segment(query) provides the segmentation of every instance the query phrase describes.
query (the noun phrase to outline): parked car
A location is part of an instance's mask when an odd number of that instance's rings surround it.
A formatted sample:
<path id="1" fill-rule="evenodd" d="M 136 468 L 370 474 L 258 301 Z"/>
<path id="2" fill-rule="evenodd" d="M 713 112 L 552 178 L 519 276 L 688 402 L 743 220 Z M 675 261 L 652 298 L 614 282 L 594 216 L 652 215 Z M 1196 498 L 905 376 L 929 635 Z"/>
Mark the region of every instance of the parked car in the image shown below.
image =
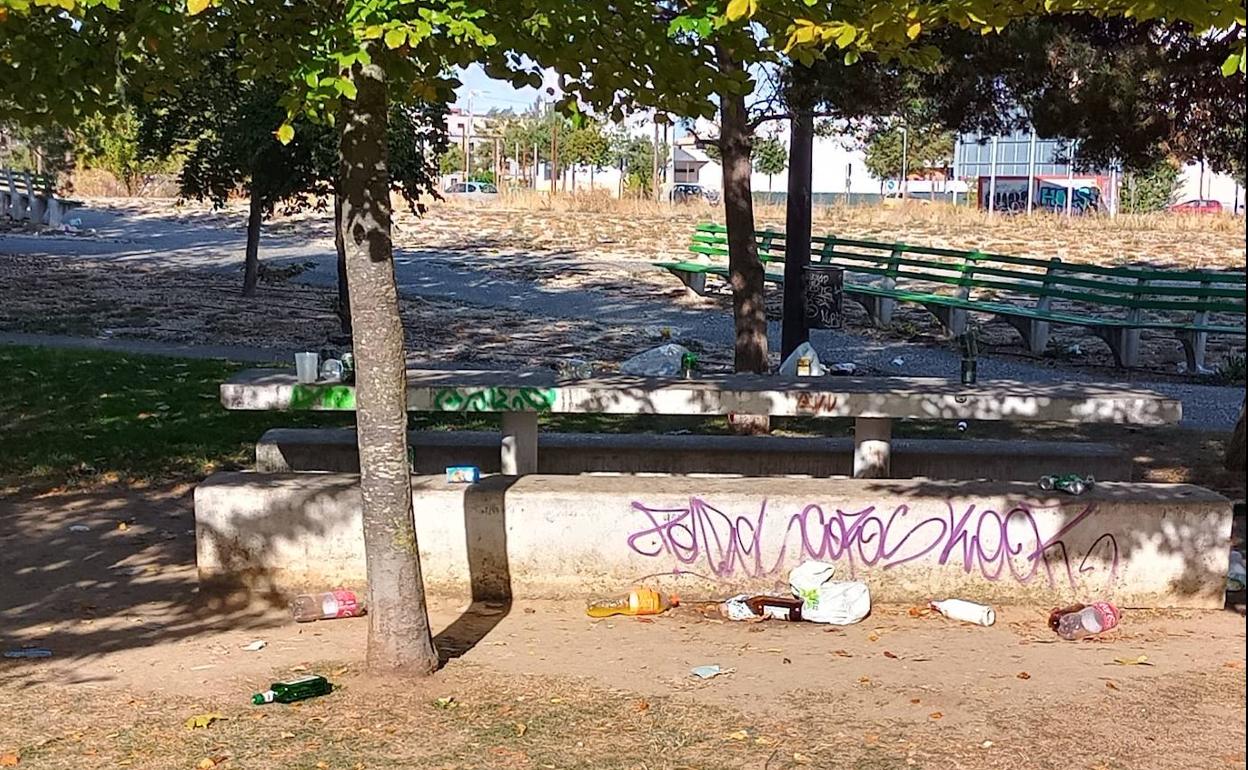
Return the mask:
<path id="1" fill-rule="evenodd" d="M 494 200 L 499 192 L 495 185 L 485 182 L 470 181 L 457 183 L 450 185 L 445 189 L 444 194 L 450 198 L 476 200 Z"/>
<path id="2" fill-rule="evenodd" d="M 1194 199 L 1170 205 L 1167 210 L 1174 213 L 1199 214 L 1215 214 L 1222 213 L 1223 209 L 1222 205 L 1219 201 L 1210 199 Z"/>
<path id="3" fill-rule="evenodd" d="M 715 206 L 719 201 L 719 192 L 694 183 L 680 183 L 672 185 L 669 195 L 670 200 L 677 203 L 692 202 L 701 199 Z"/>

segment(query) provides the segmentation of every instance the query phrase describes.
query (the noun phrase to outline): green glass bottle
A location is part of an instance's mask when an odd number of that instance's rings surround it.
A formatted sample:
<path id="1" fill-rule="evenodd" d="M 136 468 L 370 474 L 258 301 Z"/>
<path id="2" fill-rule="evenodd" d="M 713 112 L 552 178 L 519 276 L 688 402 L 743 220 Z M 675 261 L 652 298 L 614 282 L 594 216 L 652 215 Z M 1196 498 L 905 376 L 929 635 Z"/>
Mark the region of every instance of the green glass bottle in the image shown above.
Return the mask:
<path id="1" fill-rule="evenodd" d="M 334 687 L 324 676 L 310 675 L 289 681 L 272 683 L 269 690 L 253 695 L 252 700 L 253 704 L 258 705 L 275 702 L 282 703 L 289 703 L 330 693 Z"/>

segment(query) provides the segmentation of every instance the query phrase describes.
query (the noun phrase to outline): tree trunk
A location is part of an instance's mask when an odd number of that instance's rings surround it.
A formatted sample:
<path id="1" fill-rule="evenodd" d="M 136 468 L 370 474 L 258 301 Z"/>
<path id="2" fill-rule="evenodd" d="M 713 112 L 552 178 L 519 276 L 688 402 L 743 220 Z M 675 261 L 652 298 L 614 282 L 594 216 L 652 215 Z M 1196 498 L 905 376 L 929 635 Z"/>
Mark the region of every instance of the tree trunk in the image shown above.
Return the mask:
<path id="1" fill-rule="evenodd" d="M 794 115 L 790 125 L 790 152 L 787 189 L 785 249 L 781 358 L 785 358 L 810 338 L 806 318 L 804 283 L 806 265 L 810 264 L 811 250 L 812 164 L 814 129 L 814 121 L 809 102 L 794 98 Z M 805 68 L 794 68 L 795 75 L 806 72 Z"/>
<path id="2" fill-rule="evenodd" d="M 395 670 L 423 676 L 437 669 L 438 658 L 432 642 L 414 526 L 406 429 L 407 415 L 404 343 L 392 257 L 391 222 L 387 161 L 387 92 L 381 50 L 372 50 L 373 64 L 352 67 L 350 75 L 358 91 L 355 100 L 343 100 L 339 117 L 342 208 L 353 327 L 362 331 L 355 339 L 357 425 L 361 474 L 362 512 L 369 595 L 368 667 L 376 671 Z"/>
<path id="3" fill-rule="evenodd" d="M 243 297 L 251 297 L 256 294 L 259 268 L 258 249 L 261 232 L 261 226 L 264 212 L 262 202 L 254 192 L 250 196 L 249 213 L 246 236 Z"/>
<path id="4" fill-rule="evenodd" d="M 1242 474 L 1245 469 L 1246 439 L 1245 426 L 1245 407 L 1241 404 L 1241 410 L 1236 424 L 1226 449 L 1225 467 L 1229 470 Z"/>
<path id="5" fill-rule="evenodd" d="M 723 194 L 729 251 L 730 282 L 733 293 L 735 340 L 734 367 L 737 372 L 765 373 L 769 369 L 767 327 L 764 297 L 764 271 L 758 257 L 755 239 L 751 183 L 750 134 L 744 96 L 740 94 L 720 93 L 721 129 L 720 140 L 723 176 Z M 740 69 L 729 53 L 720 48 L 719 65 L 722 72 L 729 73 Z"/>
<path id="6" fill-rule="evenodd" d="M 334 206 L 335 244 L 337 256 L 337 303 L 336 312 L 339 318 L 342 333 L 348 336 L 352 335 L 351 308 L 347 269 L 345 233 L 342 215 L 343 202 L 341 192 L 335 192 Z"/>

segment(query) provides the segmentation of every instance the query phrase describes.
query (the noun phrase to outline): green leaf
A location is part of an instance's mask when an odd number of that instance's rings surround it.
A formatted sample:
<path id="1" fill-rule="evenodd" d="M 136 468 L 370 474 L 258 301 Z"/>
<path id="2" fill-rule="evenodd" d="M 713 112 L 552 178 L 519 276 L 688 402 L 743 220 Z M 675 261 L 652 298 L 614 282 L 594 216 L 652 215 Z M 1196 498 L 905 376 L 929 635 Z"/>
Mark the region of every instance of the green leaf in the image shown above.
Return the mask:
<path id="1" fill-rule="evenodd" d="M 407 38 L 407 31 L 404 29 L 390 29 L 384 33 L 384 42 L 387 48 L 392 49 L 397 48 L 405 43 Z"/>
<path id="2" fill-rule="evenodd" d="M 860 52 L 856 49 L 849 49 L 844 56 L 844 64 L 847 66 L 853 66 L 860 58 Z"/>
<path id="3" fill-rule="evenodd" d="M 293 140 L 295 132 L 293 126 L 288 122 L 282 124 L 274 133 L 274 135 L 281 144 L 286 145 L 290 143 Z"/>
<path id="4" fill-rule="evenodd" d="M 334 83 L 337 93 L 349 99 L 355 100 L 358 91 L 357 87 L 352 80 L 344 78 L 339 78 Z"/>
<path id="5" fill-rule="evenodd" d="M 1243 52 L 1232 52 L 1226 59 L 1221 66 L 1221 72 L 1224 76 L 1229 77 L 1241 69 L 1241 63 L 1243 60 Z"/>
<path id="6" fill-rule="evenodd" d="M 912 40 L 916 39 L 920 34 L 922 30 L 922 26 L 921 23 L 916 21 L 910 24 L 907 28 L 906 33 L 908 38 Z"/>
<path id="7" fill-rule="evenodd" d="M 190 15 L 196 15 L 207 9 L 210 4 L 210 0 L 187 0 L 187 10 Z"/>
<path id="8" fill-rule="evenodd" d="M 857 30 L 854 26 L 846 24 L 839 33 L 835 41 L 838 48 L 844 49 L 854 42 L 857 36 Z"/>

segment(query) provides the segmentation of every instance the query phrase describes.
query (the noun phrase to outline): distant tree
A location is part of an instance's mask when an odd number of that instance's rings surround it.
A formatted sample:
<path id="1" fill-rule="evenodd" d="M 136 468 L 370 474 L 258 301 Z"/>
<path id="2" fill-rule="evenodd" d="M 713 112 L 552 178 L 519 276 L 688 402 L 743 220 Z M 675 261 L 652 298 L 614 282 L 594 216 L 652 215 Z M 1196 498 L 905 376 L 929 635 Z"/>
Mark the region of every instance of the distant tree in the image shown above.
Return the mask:
<path id="1" fill-rule="evenodd" d="M 754 140 L 751 149 L 754 169 L 768 176 L 768 192 L 772 189 L 772 176 L 781 173 L 788 167 L 788 150 L 782 141 L 775 137 L 761 137 Z"/>
<path id="2" fill-rule="evenodd" d="M 146 180 L 153 174 L 173 171 L 177 166 L 176 160 L 168 156 L 146 156 L 139 141 L 140 123 L 134 109 L 131 108 L 107 115 L 97 114 L 82 121 L 73 131 L 75 156 L 79 165 L 107 171 L 121 183 L 129 197 L 136 195 Z"/>
<path id="3" fill-rule="evenodd" d="M 585 124 L 568 132 L 561 154 L 573 168 L 572 183 L 575 190 L 575 170 L 577 166 L 589 166 L 591 178 L 590 185 L 593 188 L 593 179 L 595 171 L 610 162 L 611 152 L 610 141 L 603 133 L 601 124 L 594 121 L 586 121 Z"/>
<path id="4" fill-rule="evenodd" d="M 29 171 L 34 173 L 58 175 L 73 168 L 73 146 L 72 137 L 61 125 L 27 125 L 5 122 L 0 124 L 0 165 L 18 171 Z M 4 114 L 5 106 L 0 102 L 0 114 Z"/>
<path id="5" fill-rule="evenodd" d="M 622 125 L 610 133 L 608 157 L 611 164 L 621 169 L 626 189 L 642 196 L 654 195 L 654 182 L 653 175 L 655 155 L 653 142 L 645 137 L 631 135 Z M 664 164 L 668 155 L 668 146 L 664 143 L 659 144 L 659 162 Z"/>
<path id="6" fill-rule="evenodd" d="M 1173 160 L 1164 159 L 1157 162 L 1153 167 L 1142 172 L 1129 173 L 1125 176 L 1120 196 L 1120 210 L 1130 213 L 1144 213 L 1160 211 L 1175 201 L 1175 197 L 1180 186 L 1180 165 Z"/>
<path id="7" fill-rule="evenodd" d="M 865 151 L 865 166 L 876 177 L 883 180 L 900 178 L 904 168 L 909 175 L 930 168 L 945 168 L 951 163 L 954 149 L 954 136 L 950 132 L 928 127 L 916 129 L 912 126 L 903 130 L 900 125 L 893 124 L 888 126 L 876 125 L 866 131 L 863 147 Z"/>

